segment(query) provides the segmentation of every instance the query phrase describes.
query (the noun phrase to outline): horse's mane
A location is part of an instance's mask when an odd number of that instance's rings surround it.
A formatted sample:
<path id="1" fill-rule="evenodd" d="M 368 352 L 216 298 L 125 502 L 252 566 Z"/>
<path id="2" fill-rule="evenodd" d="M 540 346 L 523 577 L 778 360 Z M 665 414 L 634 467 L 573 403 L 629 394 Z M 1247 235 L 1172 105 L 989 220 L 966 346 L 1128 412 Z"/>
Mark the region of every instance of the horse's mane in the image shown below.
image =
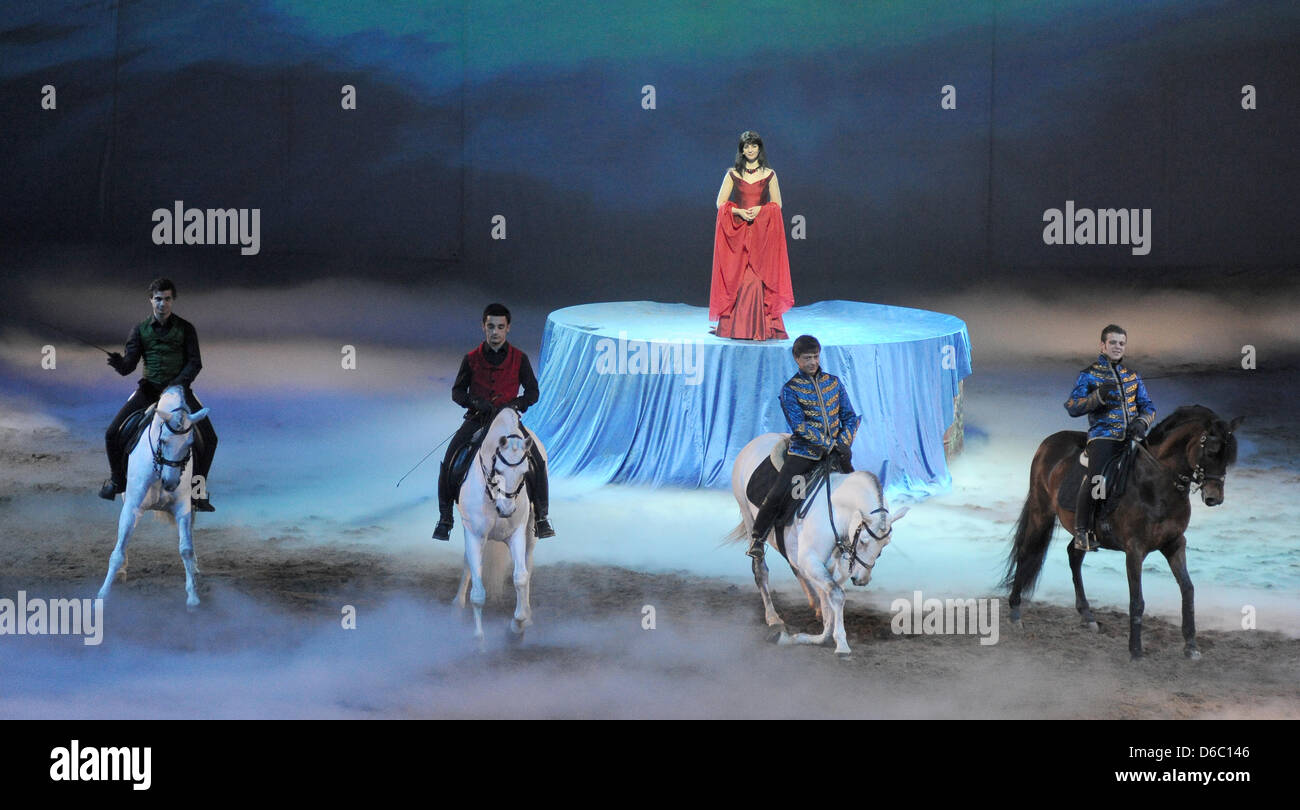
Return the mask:
<path id="1" fill-rule="evenodd" d="M 1211 409 L 1201 405 L 1185 405 L 1178 408 L 1152 428 L 1147 437 L 1147 444 L 1154 445 L 1162 443 L 1176 430 L 1190 423 L 1196 423 L 1207 429 L 1214 427 L 1224 438 L 1226 444 L 1225 451 L 1225 459 L 1229 464 L 1235 463 L 1237 455 L 1237 442 L 1227 423 Z"/>
<path id="2" fill-rule="evenodd" d="M 501 437 L 509 434 L 514 429 L 518 422 L 518 413 L 512 409 L 503 409 L 494 419 L 484 436 L 480 451 L 488 450 L 489 454 L 495 451 L 496 445 Z M 515 417 L 502 419 L 502 415 L 509 410 Z"/>

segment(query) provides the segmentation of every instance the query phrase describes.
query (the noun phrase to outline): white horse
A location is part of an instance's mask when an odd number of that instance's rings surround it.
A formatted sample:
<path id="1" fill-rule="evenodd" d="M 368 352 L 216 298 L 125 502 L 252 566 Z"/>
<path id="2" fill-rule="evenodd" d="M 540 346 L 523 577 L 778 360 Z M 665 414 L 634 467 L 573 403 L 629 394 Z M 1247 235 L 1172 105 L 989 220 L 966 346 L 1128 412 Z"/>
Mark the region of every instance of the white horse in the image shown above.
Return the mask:
<path id="1" fill-rule="evenodd" d="M 848 475 L 832 475 L 830 482 L 834 521 L 833 532 L 824 490 L 816 493 L 805 518 L 797 518 L 785 532 L 786 557 L 809 602 L 823 622 L 821 634 L 788 634 L 773 604 L 768 585 L 768 569 L 763 559 L 754 559 L 752 567 L 756 583 L 763 601 L 767 626 L 780 629 L 779 644 L 823 644 L 833 635 L 837 654 L 850 655 L 843 623 L 844 580 L 851 577 L 854 585 L 867 586 L 880 553 L 889 542 L 893 524 L 908 512 L 907 506 L 891 517 L 879 481 L 873 473 L 859 471 Z M 732 486 L 743 520 L 726 538 L 730 543 L 749 539 L 758 509 L 748 501 L 746 491 L 750 478 L 766 456 L 782 460 L 791 434 L 766 433 L 754 439 L 742 449 L 733 467 Z M 775 548 L 775 527 L 765 540 Z"/>
<path id="2" fill-rule="evenodd" d="M 123 506 L 119 518 L 117 543 L 111 555 L 107 575 L 98 595 L 102 600 L 107 598 L 115 577 L 121 572 L 125 575 L 127 543 L 140 517 L 148 510 L 157 510 L 171 518 L 179 528 L 179 549 L 186 573 L 187 608 L 193 611 L 199 604 L 194 577 L 198 570 L 193 548 L 191 494 L 193 426 L 210 415 L 206 407 L 192 414 L 187 409 L 182 386 L 171 386 L 163 392 L 151 415 L 151 421 L 132 449 L 128 458 L 127 479 Z"/>
<path id="3" fill-rule="evenodd" d="M 467 594 L 474 611 L 475 637 L 482 649 L 484 636 L 481 615 L 487 592 L 485 581 L 494 586 L 504 580 L 504 552 L 507 547 L 513 566 L 513 582 L 516 594 L 516 607 L 510 626 L 513 641 L 522 640 L 525 629 L 532 624 L 530 596 L 533 550 L 536 540 L 531 504 L 525 483 L 531 444 L 535 442 L 545 459 L 545 450 L 540 441 L 523 426 L 518 411 L 506 407 L 494 419 L 459 491 L 458 503 L 465 539 L 465 566 L 455 602 L 459 607 L 464 608 Z M 501 542 L 506 547 L 489 546 L 489 541 Z"/>

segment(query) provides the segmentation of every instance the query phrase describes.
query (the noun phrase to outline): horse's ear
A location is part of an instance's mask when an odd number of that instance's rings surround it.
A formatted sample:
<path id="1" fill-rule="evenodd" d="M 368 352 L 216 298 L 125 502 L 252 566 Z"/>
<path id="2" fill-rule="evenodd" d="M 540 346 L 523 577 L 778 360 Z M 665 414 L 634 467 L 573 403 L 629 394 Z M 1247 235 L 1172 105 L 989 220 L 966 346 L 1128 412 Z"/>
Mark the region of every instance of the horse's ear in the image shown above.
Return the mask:
<path id="1" fill-rule="evenodd" d="M 910 508 L 909 506 L 903 506 L 898 512 L 892 515 L 890 523 L 891 525 L 904 517 L 909 512 Z"/>
<path id="2" fill-rule="evenodd" d="M 1233 433 L 1237 428 L 1244 420 L 1244 416 L 1238 416 L 1231 421 L 1229 425 L 1229 433 Z"/>
<path id="3" fill-rule="evenodd" d="M 205 419 L 209 416 L 209 409 L 205 407 L 190 415 L 189 419 L 191 423 L 196 423 Z"/>

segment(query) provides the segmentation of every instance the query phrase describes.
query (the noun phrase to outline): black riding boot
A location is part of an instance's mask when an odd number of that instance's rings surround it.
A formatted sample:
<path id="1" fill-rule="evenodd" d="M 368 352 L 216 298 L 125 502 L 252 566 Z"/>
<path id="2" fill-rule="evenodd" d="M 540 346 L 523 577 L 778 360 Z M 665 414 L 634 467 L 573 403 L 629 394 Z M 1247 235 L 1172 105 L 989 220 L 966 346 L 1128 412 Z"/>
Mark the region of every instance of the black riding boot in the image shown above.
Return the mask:
<path id="1" fill-rule="evenodd" d="M 106 451 L 110 466 L 110 479 L 105 481 L 99 492 L 99 497 L 110 501 L 114 500 L 116 495 L 125 491 L 125 461 L 122 457 L 122 450 L 119 445 L 117 430 L 118 426 L 115 420 L 115 424 L 106 431 L 105 442 Z"/>
<path id="2" fill-rule="evenodd" d="M 1081 484 L 1076 503 L 1073 548 L 1082 551 L 1096 551 L 1098 547 L 1090 531 L 1090 526 L 1095 502 L 1092 496 L 1092 489 L 1093 485 L 1091 477 L 1085 473 L 1085 477 Z"/>
<path id="3" fill-rule="evenodd" d="M 451 477 L 448 463 L 444 461 L 440 468 L 438 491 L 440 518 L 432 536 L 434 540 L 450 541 L 450 532 L 454 526 L 454 517 L 453 497 L 449 490 Z"/>
<path id="4" fill-rule="evenodd" d="M 774 494 L 769 493 L 764 499 L 755 517 L 754 525 L 751 534 L 750 546 L 747 550 L 747 555 L 756 559 L 762 559 L 765 553 L 766 537 L 770 532 L 777 517 L 777 513 L 784 502 L 784 493 Z"/>
<path id="5" fill-rule="evenodd" d="M 535 525 L 535 537 L 542 538 L 554 537 L 555 532 L 548 519 L 549 501 L 549 485 L 546 464 L 537 445 L 533 444 L 530 454 L 531 464 L 526 480 L 530 501 L 533 506 Z"/>

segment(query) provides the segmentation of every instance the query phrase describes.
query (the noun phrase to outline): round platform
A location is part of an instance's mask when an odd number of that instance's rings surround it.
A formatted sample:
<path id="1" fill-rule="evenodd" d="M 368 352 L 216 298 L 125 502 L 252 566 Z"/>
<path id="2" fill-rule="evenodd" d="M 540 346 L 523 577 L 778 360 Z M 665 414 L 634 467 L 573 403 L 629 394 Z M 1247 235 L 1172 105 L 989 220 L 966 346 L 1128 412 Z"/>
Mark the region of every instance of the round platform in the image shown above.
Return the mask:
<path id="1" fill-rule="evenodd" d="M 971 373 L 970 344 L 965 324 L 959 318 L 929 311 L 850 301 L 828 301 L 790 310 L 784 317 L 789 340 L 756 342 L 722 339 L 710 335 L 707 308 L 650 302 L 609 302 L 568 307 L 549 314 L 540 353 L 540 401 L 527 412 L 526 422 L 547 446 L 551 476 L 591 477 L 601 481 L 701 487 L 729 487 L 732 463 L 741 448 L 758 434 L 789 431 L 777 399 L 780 388 L 797 370 L 790 352 L 794 336 L 811 333 L 822 343 L 821 367 L 845 381 L 852 407 L 863 418 L 853 446 L 854 468 L 876 472 L 891 493 L 928 494 L 948 489 L 950 482 L 944 451 L 944 432 L 953 424 L 960 380 Z"/>

